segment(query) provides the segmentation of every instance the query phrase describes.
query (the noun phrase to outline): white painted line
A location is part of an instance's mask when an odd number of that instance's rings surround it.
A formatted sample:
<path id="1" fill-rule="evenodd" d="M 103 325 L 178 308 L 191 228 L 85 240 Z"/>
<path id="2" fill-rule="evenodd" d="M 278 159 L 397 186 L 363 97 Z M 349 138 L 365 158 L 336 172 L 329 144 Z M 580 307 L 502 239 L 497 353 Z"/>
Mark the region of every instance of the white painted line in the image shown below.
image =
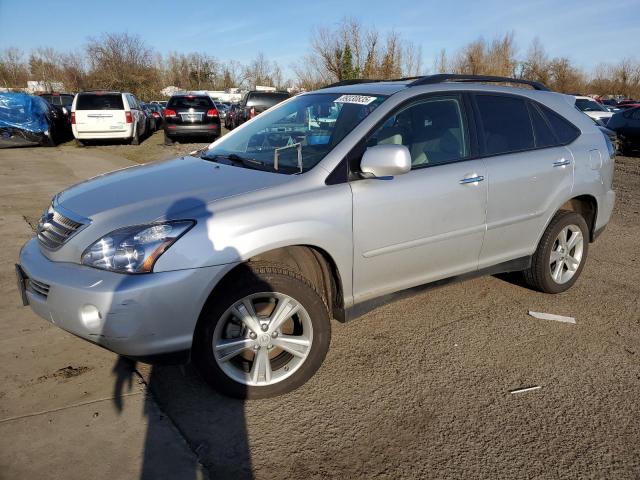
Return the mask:
<path id="1" fill-rule="evenodd" d="M 531 387 L 522 388 L 520 389 L 510 390 L 509 393 L 514 394 L 524 393 L 541 389 L 541 386 L 533 386 Z"/>
<path id="2" fill-rule="evenodd" d="M 557 321 L 559 322 L 575 324 L 576 322 L 574 317 L 563 316 L 554 314 L 529 311 L 529 315 L 536 318 L 546 320 Z"/>

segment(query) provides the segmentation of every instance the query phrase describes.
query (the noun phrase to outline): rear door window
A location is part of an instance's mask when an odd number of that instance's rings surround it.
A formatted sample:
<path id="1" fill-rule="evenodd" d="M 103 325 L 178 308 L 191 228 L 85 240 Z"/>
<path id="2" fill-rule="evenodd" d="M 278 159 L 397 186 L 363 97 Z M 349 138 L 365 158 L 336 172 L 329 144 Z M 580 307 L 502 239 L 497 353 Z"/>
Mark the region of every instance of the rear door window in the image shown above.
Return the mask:
<path id="1" fill-rule="evenodd" d="M 212 108 L 214 105 L 212 100 L 208 97 L 172 97 L 169 101 L 167 107 L 171 109 L 205 109 Z"/>
<path id="2" fill-rule="evenodd" d="M 124 108 L 123 102 L 121 94 L 79 94 L 76 104 L 76 110 L 123 110 Z"/>
<path id="3" fill-rule="evenodd" d="M 480 94 L 475 96 L 482 131 L 484 139 L 484 150 L 487 155 L 503 154 L 533 149 L 535 145 L 533 130 L 526 101 L 521 98 L 502 95 L 488 95 Z"/>

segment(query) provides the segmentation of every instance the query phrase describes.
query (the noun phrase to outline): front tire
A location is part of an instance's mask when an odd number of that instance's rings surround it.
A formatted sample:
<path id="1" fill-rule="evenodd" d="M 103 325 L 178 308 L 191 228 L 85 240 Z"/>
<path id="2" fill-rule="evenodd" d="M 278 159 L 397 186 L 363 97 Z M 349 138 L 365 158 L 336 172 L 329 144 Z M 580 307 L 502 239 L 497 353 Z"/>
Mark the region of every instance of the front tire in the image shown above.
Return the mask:
<path id="1" fill-rule="evenodd" d="M 545 231 L 533 256 L 531 267 L 524 271 L 524 279 L 528 286 L 545 293 L 560 293 L 569 289 L 577 280 L 584 266 L 587 257 L 589 241 L 589 231 L 586 222 L 582 216 L 575 212 L 561 210 L 555 215 Z"/>
<path id="2" fill-rule="evenodd" d="M 327 307 L 324 299 L 307 279 L 288 267 L 276 264 L 256 264 L 243 265 L 228 278 L 203 309 L 194 341 L 194 358 L 201 374 L 212 387 L 229 396 L 250 399 L 271 397 L 292 391 L 302 385 L 318 370 L 326 355 L 330 342 L 330 321 Z"/>

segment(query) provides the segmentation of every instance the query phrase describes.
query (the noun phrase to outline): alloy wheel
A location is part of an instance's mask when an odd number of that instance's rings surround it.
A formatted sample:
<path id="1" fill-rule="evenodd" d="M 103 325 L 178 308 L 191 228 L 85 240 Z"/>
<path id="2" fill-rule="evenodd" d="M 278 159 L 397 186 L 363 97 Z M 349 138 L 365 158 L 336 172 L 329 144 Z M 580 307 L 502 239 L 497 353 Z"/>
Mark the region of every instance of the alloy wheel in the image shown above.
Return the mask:
<path id="1" fill-rule="evenodd" d="M 215 360 L 220 369 L 229 377 L 239 383 L 250 386 L 265 386 L 277 383 L 287 378 L 300 368 L 308 356 L 313 342 L 313 329 L 310 317 L 303 305 L 290 296 L 276 292 L 262 292 L 249 295 L 239 300 L 226 310 L 214 328 L 212 346 Z"/>

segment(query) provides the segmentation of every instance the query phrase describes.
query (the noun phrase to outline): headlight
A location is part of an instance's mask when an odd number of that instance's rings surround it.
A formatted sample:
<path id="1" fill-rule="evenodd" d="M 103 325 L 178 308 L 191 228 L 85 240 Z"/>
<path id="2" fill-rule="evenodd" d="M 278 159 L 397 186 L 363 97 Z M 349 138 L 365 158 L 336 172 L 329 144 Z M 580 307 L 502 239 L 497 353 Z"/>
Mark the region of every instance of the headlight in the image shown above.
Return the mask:
<path id="1" fill-rule="evenodd" d="M 195 221 L 187 220 L 121 228 L 114 231 L 103 237 L 87 248 L 82 255 L 82 264 L 101 269 L 124 273 L 142 273 L 151 272 L 156 261 L 167 249 L 194 225 Z"/>

